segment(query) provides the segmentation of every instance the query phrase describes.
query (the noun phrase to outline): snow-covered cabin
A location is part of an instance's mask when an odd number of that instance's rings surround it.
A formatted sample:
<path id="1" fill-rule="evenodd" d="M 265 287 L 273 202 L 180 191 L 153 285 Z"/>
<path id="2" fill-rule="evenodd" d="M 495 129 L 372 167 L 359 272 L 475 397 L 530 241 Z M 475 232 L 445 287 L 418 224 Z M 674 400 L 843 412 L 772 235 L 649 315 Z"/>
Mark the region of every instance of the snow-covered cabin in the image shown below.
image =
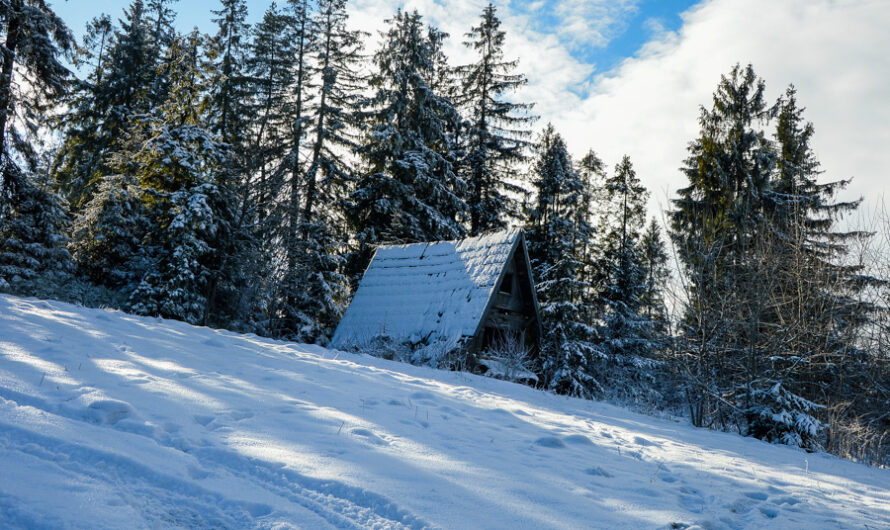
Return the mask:
<path id="1" fill-rule="evenodd" d="M 505 231 L 458 240 L 378 247 L 350 304 L 336 330 L 332 342 L 335 347 L 359 345 L 378 336 L 387 336 L 398 342 L 428 344 L 439 341 L 459 343 L 468 351 L 474 352 L 486 349 L 505 337 L 522 337 L 526 348 L 536 349 L 541 337 L 541 320 L 524 235 L 519 229 Z"/>

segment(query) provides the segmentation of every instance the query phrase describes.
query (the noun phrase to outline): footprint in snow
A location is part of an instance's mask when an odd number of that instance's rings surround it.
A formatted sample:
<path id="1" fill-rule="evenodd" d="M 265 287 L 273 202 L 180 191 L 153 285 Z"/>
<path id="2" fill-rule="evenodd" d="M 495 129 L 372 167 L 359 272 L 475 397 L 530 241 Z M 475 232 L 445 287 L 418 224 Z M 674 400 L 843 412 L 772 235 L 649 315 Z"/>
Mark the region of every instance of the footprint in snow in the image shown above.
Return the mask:
<path id="1" fill-rule="evenodd" d="M 759 507 L 760 512 L 766 517 L 770 519 L 773 519 L 777 517 L 779 513 L 775 508 L 765 507 Z"/>
<path id="2" fill-rule="evenodd" d="M 190 478 L 197 480 L 204 479 L 212 476 L 212 473 L 202 468 L 198 468 L 193 466 L 188 466 L 187 470 Z"/>
<path id="3" fill-rule="evenodd" d="M 91 403 L 85 413 L 86 417 L 98 423 L 109 425 L 113 425 L 126 418 L 132 415 L 133 411 L 132 407 L 127 403 L 120 401 L 108 399 L 104 400 L 98 400 Z"/>
<path id="4" fill-rule="evenodd" d="M 787 504 L 791 506 L 798 504 L 801 501 L 791 496 L 786 496 L 777 498 L 772 501 L 775 504 L 780 505 Z"/>
<path id="5" fill-rule="evenodd" d="M 254 417 L 254 413 L 249 410 L 237 410 L 229 413 L 229 417 L 235 421 L 239 421 L 250 418 Z"/>
<path id="6" fill-rule="evenodd" d="M 769 497 L 766 493 L 759 491 L 752 491 L 743 493 L 743 495 L 751 499 L 758 501 L 764 501 Z"/>
<path id="7" fill-rule="evenodd" d="M 363 428 L 353 428 L 350 432 L 355 435 L 360 437 L 366 441 L 375 445 L 383 446 L 384 445 L 388 445 L 388 442 L 371 431 L 367 429 Z"/>
<path id="8" fill-rule="evenodd" d="M 646 447 L 651 446 L 655 446 L 659 448 L 660 444 L 651 441 L 645 438 L 638 436 L 637 435 L 634 439 L 634 443 L 638 445 Z"/>
<path id="9" fill-rule="evenodd" d="M 195 422 L 205 427 L 215 420 L 215 416 L 203 415 L 195 415 L 193 418 Z"/>
<path id="10" fill-rule="evenodd" d="M 550 448 L 564 448 L 565 444 L 559 438 L 553 437 L 543 437 L 536 440 L 535 443 L 540 446 Z"/>
<path id="11" fill-rule="evenodd" d="M 416 392 L 412 394 L 409 396 L 413 399 L 418 400 L 433 400 L 436 398 L 431 393 L 425 392 Z"/>
<path id="12" fill-rule="evenodd" d="M 679 489 L 681 494 L 679 495 L 680 505 L 687 510 L 693 513 L 700 513 L 704 510 L 705 500 L 699 491 L 693 488 L 684 486 Z"/>
<path id="13" fill-rule="evenodd" d="M 567 443 L 578 445 L 593 445 L 593 442 L 587 437 L 583 435 L 579 434 L 564 436 L 563 440 Z"/>
<path id="14" fill-rule="evenodd" d="M 600 467 L 592 467 L 594 468 L 589 468 L 584 472 L 590 475 L 596 476 L 600 476 L 605 478 L 609 478 L 613 477 L 613 474 L 607 471 Z"/>

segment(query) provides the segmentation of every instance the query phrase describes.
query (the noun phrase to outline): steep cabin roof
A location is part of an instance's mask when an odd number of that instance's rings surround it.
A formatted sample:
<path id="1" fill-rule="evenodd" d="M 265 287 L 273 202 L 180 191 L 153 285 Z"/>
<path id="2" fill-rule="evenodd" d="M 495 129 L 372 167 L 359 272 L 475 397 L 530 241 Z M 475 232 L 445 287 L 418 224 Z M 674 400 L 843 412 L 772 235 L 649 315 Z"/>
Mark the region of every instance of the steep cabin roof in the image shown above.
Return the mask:
<path id="1" fill-rule="evenodd" d="M 344 347 L 361 343 L 379 335 L 385 335 L 401 341 L 466 340 L 477 336 L 507 267 L 517 250 L 526 253 L 522 232 L 518 228 L 506 231 L 459 240 L 378 247 L 361 281 L 353 299 L 337 328 L 332 341 L 334 347 Z M 534 299 L 535 318 L 540 321 Z"/>

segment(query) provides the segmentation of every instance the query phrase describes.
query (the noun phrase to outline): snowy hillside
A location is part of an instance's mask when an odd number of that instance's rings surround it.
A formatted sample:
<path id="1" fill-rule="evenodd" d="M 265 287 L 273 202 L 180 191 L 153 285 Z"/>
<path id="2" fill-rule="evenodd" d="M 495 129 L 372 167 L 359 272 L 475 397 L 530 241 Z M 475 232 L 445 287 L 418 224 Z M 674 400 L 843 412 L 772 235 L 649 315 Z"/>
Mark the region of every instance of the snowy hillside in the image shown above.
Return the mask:
<path id="1" fill-rule="evenodd" d="M 209 528 L 403 528 L 658 528 L 693 525 L 709 528 L 885 528 L 890 526 L 890 472 L 836 459 L 629 413 L 616 407 L 546 394 L 521 386 L 463 374 L 441 372 L 376 359 L 101 310 L 87 310 L 60 303 L 0 296 L 0 528 Z"/>

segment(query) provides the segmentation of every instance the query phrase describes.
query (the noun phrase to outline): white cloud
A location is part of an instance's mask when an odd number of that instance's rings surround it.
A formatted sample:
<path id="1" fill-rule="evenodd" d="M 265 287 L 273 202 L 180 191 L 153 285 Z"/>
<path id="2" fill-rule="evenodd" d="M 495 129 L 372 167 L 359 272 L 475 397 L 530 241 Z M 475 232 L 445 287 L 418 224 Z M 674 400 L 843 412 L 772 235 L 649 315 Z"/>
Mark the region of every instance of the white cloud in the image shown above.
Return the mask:
<path id="1" fill-rule="evenodd" d="M 720 77 L 736 62 L 753 64 L 756 72 L 766 80 L 769 98 L 776 98 L 790 82 L 797 86 L 800 103 L 808 108 L 804 116 L 815 124 L 814 147 L 828 179 L 855 177 L 848 195 L 874 197 L 890 191 L 890 181 L 885 174 L 890 166 L 890 42 L 890 6 L 884 1 L 800 0 L 709 0 L 685 13 L 680 31 L 661 35 L 647 45 L 636 58 L 628 59 L 607 77 L 596 79 L 590 94 L 579 106 L 560 109 L 551 117 L 577 154 L 593 147 L 611 165 L 625 153 L 630 154 L 640 176 L 653 192 L 656 203 L 662 203 L 686 182 L 677 169 L 686 155 L 686 144 L 697 134 L 698 105 L 707 105 Z"/>
<path id="2" fill-rule="evenodd" d="M 890 166 L 890 46 L 890 6 L 883 0 L 706 0 L 684 14 L 682 27 L 676 32 L 664 31 L 655 20 L 647 25 L 654 38 L 635 57 L 626 60 L 614 70 L 591 81 L 596 65 L 586 64 L 573 57 L 575 45 L 602 46 L 636 7 L 637 1 L 608 2 L 576 0 L 523 4 L 514 1 L 498 7 L 507 35 L 506 57 L 520 59 L 519 69 L 530 81 L 513 99 L 536 102 L 541 126 L 551 120 L 578 156 L 593 147 L 610 166 L 629 153 L 640 177 L 653 192 L 654 204 L 661 204 L 686 182 L 678 170 L 686 156 L 686 145 L 697 134 L 699 105 L 708 105 L 719 78 L 737 62 L 753 64 L 757 73 L 767 81 L 768 98 L 776 99 L 790 82 L 796 84 L 800 103 L 808 108 L 804 116 L 816 125 L 814 146 L 829 179 L 854 177 L 849 196 L 890 194 L 890 180 L 884 174 Z M 427 20 L 451 34 L 448 52 L 454 65 L 473 61 L 472 53 L 462 45 L 463 34 L 476 23 L 487 0 L 354 0 L 351 4 L 353 24 L 375 35 L 397 7 L 419 11 Z M 579 19 L 580 25 L 556 25 L 553 33 L 544 33 L 536 14 L 546 10 L 566 20 Z"/>
<path id="3" fill-rule="evenodd" d="M 593 65 L 584 64 L 573 57 L 565 42 L 556 35 L 539 32 L 533 15 L 523 13 L 498 5 L 498 15 L 502 21 L 502 27 L 506 32 L 505 59 L 519 59 L 518 71 L 527 75 L 529 83 L 512 97 L 516 102 L 536 102 L 535 112 L 545 122 L 565 109 L 577 107 L 583 101 L 573 90 L 586 85 L 593 73 Z M 355 0 L 350 5 L 352 27 L 372 33 L 372 39 L 366 50 L 371 52 L 377 47 L 377 32 L 385 27 L 384 20 L 390 18 L 396 9 L 417 10 L 428 22 L 449 33 L 450 37 L 446 51 L 452 65 L 465 64 L 475 61 L 474 53 L 463 45 L 464 34 L 478 24 L 483 8 L 488 4 L 488 0 L 408 0 L 404 2 L 389 0 Z"/>

